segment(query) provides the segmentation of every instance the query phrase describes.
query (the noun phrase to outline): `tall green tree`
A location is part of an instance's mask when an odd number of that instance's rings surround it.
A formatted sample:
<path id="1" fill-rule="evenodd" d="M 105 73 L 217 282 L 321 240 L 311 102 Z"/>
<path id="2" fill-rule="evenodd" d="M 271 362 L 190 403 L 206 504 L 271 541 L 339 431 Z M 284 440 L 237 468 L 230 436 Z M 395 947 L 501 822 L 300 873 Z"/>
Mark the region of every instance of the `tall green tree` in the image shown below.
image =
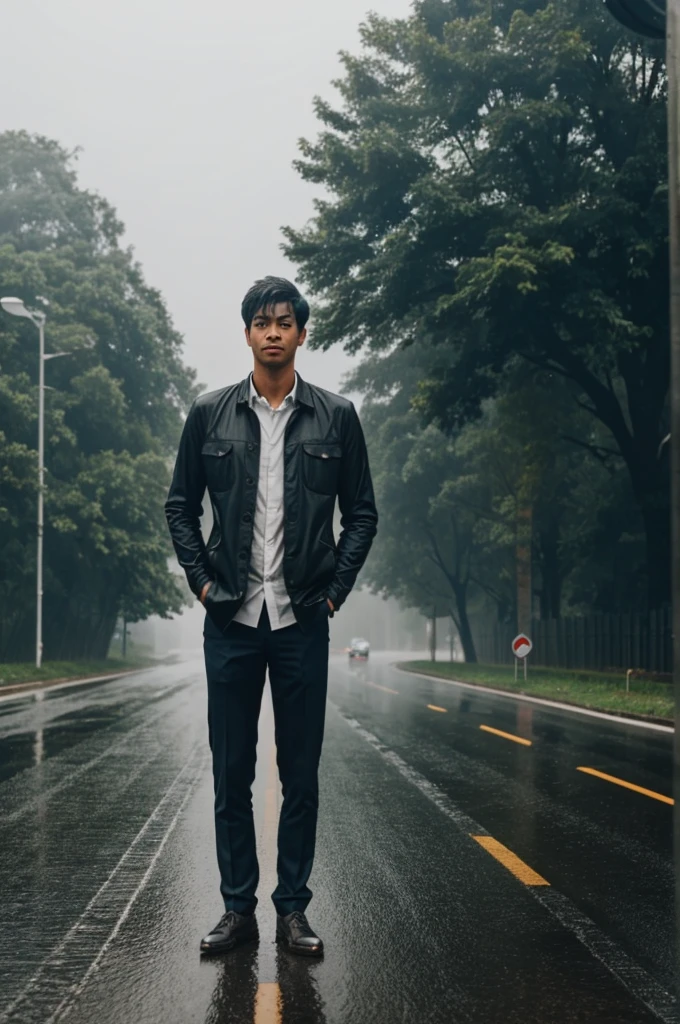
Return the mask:
<path id="1" fill-rule="evenodd" d="M 588 416 L 572 404 L 563 380 L 535 371 L 531 380 L 508 378 L 498 396 L 484 401 L 481 416 L 448 436 L 432 425 L 423 428 L 409 401 L 409 381 L 415 354 L 412 348 L 369 368 L 360 365 L 347 384 L 357 390 L 368 371 L 373 381 L 381 379 L 380 397 L 371 388 L 362 408 L 382 525 L 363 574 L 373 588 L 431 616 L 434 606 L 455 620 L 467 660 L 474 660 L 476 629 L 490 619 L 515 626 L 518 617 L 517 548 L 521 541 L 522 511 L 531 510 L 534 613 L 545 619 L 568 613 L 622 611 L 634 605 L 642 557 L 640 518 L 635 509 L 622 459 L 601 446 Z"/>
<path id="2" fill-rule="evenodd" d="M 20 296 L 30 308 L 47 301 L 47 350 L 69 353 L 46 364 L 46 496 L 44 641 L 46 657 L 105 656 L 118 615 L 124 607 L 129 620 L 179 611 L 184 594 L 168 567 L 170 551 L 162 508 L 169 477 L 169 463 L 181 428 L 182 414 L 196 392 L 194 374 L 181 362 L 182 338 L 174 327 L 161 295 L 148 285 L 130 250 L 121 247 L 122 225 L 107 201 L 78 187 L 73 157 L 55 142 L 21 132 L 0 134 L 0 294 Z M 0 659 L 31 657 L 35 614 L 35 529 L 37 490 L 37 333 L 32 323 L 1 314 L 0 325 Z"/>
<path id="3" fill-rule="evenodd" d="M 297 168 L 305 180 L 325 186 L 329 198 L 317 200 L 315 218 L 302 230 L 287 228 L 285 250 L 319 300 L 312 345 L 385 353 L 416 342 L 430 346 L 437 358 L 422 379 L 417 406 L 423 418 L 450 431 L 478 416 L 484 400 L 496 394 L 516 359 L 565 378 L 575 401 L 607 435 L 604 446 L 622 458 L 645 531 L 647 600 L 656 606 L 669 600 L 669 479 L 659 446 L 667 431 L 668 355 L 668 305 L 665 72 L 661 45 L 624 33 L 602 5 L 582 0 L 418 0 L 409 18 L 392 20 L 371 16 L 362 28 L 363 52 L 357 57 L 344 53 L 339 106 L 315 103 L 322 130 L 315 142 L 303 141 Z"/>
<path id="4" fill-rule="evenodd" d="M 456 500 L 455 484 L 451 479 L 457 468 L 451 442 L 434 427 L 421 429 L 414 414 L 390 416 L 383 405 L 364 409 L 362 415 L 371 441 L 369 448 L 381 518 L 380 543 L 375 545 L 364 571 L 364 578 L 376 591 L 399 598 L 404 605 L 418 608 L 426 617 L 450 615 L 456 625 L 466 661 L 477 661 L 469 613 L 469 604 L 480 549 L 474 545 L 475 516 L 466 505 Z"/>

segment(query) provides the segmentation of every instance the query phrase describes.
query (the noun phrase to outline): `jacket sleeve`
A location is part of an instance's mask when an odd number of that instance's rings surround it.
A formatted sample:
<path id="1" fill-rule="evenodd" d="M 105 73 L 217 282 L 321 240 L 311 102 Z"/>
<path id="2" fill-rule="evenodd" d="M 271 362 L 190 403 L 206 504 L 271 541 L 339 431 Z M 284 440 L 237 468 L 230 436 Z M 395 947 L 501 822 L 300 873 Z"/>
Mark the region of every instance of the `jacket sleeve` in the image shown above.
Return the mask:
<path id="1" fill-rule="evenodd" d="M 350 404 L 346 412 L 342 435 L 343 455 L 341 475 L 338 494 L 342 531 L 339 539 L 335 575 L 327 594 L 336 610 L 340 608 L 352 590 L 358 574 L 366 559 L 377 531 L 378 517 L 371 478 L 365 441 L 359 418 L 354 406 Z"/>
<path id="2" fill-rule="evenodd" d="M 181 438 L 172 480 L 165 508 L 165 513 L 174 547 L 179 563 L 185 571 L 190 588 L 199 597 L 205 584 L 214 579 L 200 527 L 200 518 L 203 513 L 202 502 L 206 487 L 202 455 L 205 427 L 201 408 L 194 402 L 187 416 Z"/>

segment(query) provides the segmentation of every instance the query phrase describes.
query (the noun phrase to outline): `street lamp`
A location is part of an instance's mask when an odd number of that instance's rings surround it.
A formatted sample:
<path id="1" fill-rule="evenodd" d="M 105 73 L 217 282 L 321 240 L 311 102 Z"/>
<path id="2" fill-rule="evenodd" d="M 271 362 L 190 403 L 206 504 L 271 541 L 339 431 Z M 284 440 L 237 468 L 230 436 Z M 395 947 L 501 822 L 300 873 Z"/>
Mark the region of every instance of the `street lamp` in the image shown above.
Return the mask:
<path id="1" fill-rule="evenodd" d="M 69 354 L 64 352 L 60 353 L 45 354 L 44 328 L 46 317 L 43 311 L 28 311 L 21 299 L 14 297 L 0 298 L 0 306 L 9 314 L 30 319 L 39 330 L 39 428 L 38 451 L 38 510 L 37 533 L 37 599 L 36 622 L 36 667 L 40 669 L 42 662 L 42 609 L 43 587 L 43 544 L 44 522 L 44 394 L 45 390 L 44 375 L 44 365 L 47 360 Z"/>

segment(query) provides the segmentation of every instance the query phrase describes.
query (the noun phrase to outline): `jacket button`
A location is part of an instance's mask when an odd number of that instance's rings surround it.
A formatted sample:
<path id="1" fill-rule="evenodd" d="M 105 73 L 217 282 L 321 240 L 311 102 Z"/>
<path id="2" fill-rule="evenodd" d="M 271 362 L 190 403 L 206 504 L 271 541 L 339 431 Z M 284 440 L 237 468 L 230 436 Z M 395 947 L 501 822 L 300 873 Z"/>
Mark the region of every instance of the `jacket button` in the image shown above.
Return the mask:
<path id="1" fill-rule="evenodd" d="M 249 513 L 247 512 L 242 516 L 242 520 L 245 522 L 250 522 L 253 516 Z"/>
<path id="2" fill-rule="evenodd" d="M 247 448 L 249 451 L 253 451 L 255 446 L 254 445 L 253 443 L 248 443 Z"/>
<path id="3" fill-rule="evenodd" d="M 254 481 L 255 480 L 251 477 L 248 477 L 246 480 L 247 485 L 253 485 Z"/>

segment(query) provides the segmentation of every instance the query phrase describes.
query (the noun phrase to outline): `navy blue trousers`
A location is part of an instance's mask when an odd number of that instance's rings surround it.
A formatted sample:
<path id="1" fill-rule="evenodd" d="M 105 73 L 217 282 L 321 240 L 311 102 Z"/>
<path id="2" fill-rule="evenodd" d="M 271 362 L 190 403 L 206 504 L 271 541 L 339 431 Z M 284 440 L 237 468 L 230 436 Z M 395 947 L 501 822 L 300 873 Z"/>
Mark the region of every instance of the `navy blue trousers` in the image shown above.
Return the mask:
<path id="1" fill-rule="evenodd" d="M 313 894 L 307 884 L 313 866 L 318 808 L 318 769 L 323 739 L 328 671 L 329 635 L 327 607 L 324 601 L 317 618 L 303 629 L 297 624 L 272 632 L 265 606 L 257 629 L 233 621 L 223 633 L 206 615 L 204 630 L 204 649 L 208 688 L 208 722 L 214 774 L 216 847 L 225 909 L 248 914 L 256 908 L 259 874 L 252 806 L 252 786 L 255 776 L 258 722 L 267 668 L 269 672 L 274 714 L 277 761 L 283 796 L 278 832 L 277 887 L 271 897 L 279 915 L 305 910 Z"/>

